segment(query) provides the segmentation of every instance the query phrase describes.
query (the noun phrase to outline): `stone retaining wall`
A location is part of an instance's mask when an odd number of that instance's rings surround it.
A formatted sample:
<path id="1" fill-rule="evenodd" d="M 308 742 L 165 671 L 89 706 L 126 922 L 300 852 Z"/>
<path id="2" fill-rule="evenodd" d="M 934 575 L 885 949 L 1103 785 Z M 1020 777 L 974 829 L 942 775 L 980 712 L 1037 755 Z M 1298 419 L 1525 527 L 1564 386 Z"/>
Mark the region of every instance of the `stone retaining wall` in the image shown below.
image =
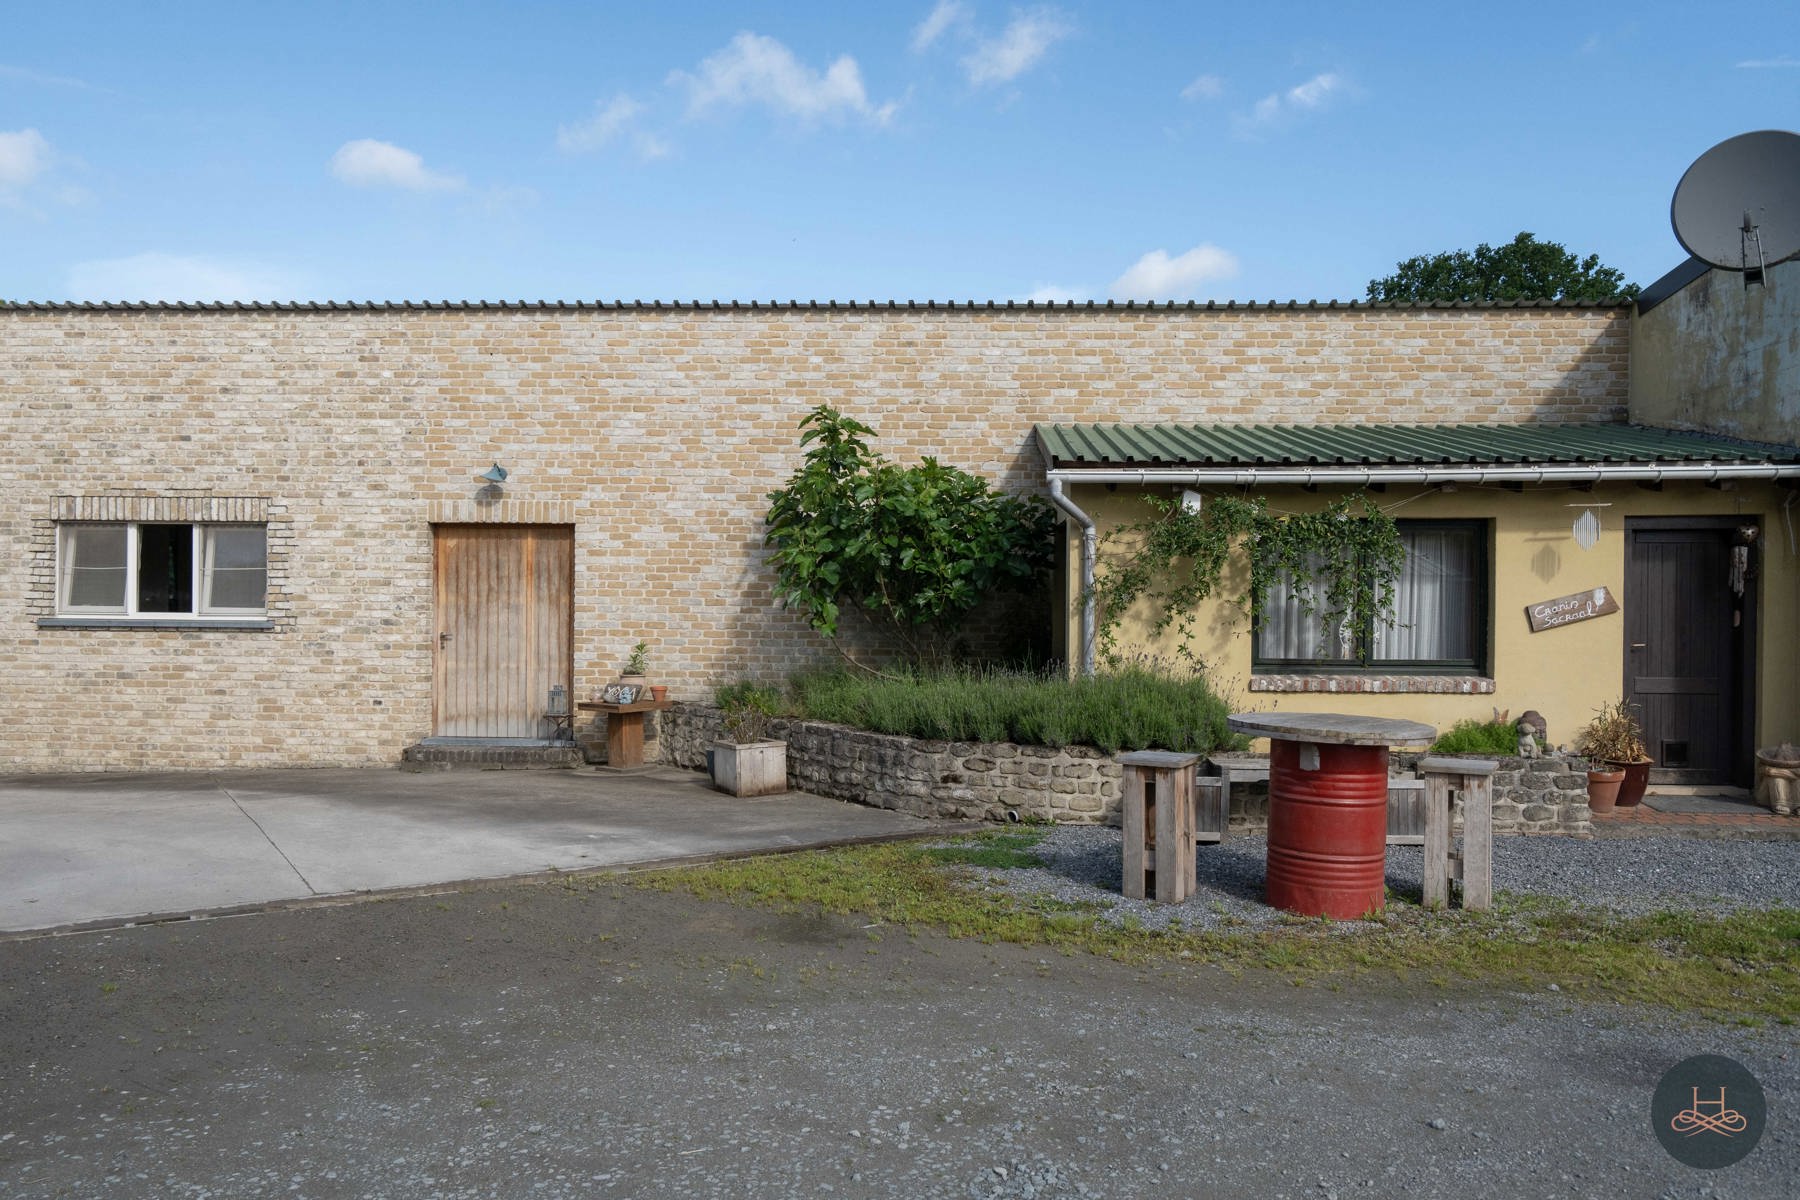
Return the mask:
<path id="1" fill-rule="evenodd" d="M 800 790 L 921 816 L 1003 821 L 1013 812 L 1021 819 L 1076 824 L 1117 823 L 1120 769 L 1105 753 L 1083 745 L 1057 749 L 1009 744 L 933 741 L 870 732 L 819 721 L 775 720 L 767 736 L 787 741 L 789 782 Z M 660 714 L 663 761 L 682 767 L 704 768 L 706 750 L 723 735 L 719 709 L 695 704 L 679 704 Z"/>
<path id="2" fill-rule="evenodd" d="M 1003 821 L 1009 816 L 1071 824 L 1118 823 L 1121 770 L 1108 754 L 1084 745 L 1058 749 L 1000 743 L 933 741 L 871 732 L 819 721 L 775 720 L 767 736 L 788 741 L 789 781 L 796 789 L 921 816 Z M 1502 758 L 1494 776 L 1496 833 L 1591 833 L 1585 774 L 1578 764 L 1559 758 L 1532 760 Z M 719 709 L 703 704 L 678 704 L 659 715 L 661 756 L 671 765 L 704 770 L 707 749 L 724 735 Z M 1236 834 L 1267 829 L 1267 788 L 1261 785 L 1235 786 L 1229 827 Z M 1420 754 L 1399 752 L 1393 756 L 1396 773 L 1414 773 Z"/>

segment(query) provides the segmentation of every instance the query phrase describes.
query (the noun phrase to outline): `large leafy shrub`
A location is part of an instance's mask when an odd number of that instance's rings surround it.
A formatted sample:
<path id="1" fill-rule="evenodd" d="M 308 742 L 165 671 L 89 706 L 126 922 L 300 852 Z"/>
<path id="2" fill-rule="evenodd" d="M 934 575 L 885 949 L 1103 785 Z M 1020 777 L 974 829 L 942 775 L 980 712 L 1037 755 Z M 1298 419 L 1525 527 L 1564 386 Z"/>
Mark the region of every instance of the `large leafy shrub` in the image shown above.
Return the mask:
<path id="1" fill-rule="evenodd" d="M 874 430 L 828 406 L 817 406 L 801 422 L 805 461 L 782 488 L 769 494 L 766 537 L 782 603 L 803 613 L 814 629 L 836 639 L 845 609 L 859 610 L 892 633 L 916 660 L 933 660 L 970 610 L 995 589 L 1029 587 L 1051 564 L 1053 517 L 1041 500 L 1006 497 L 975 476 L 928 457 L 912 468 L 893 464 L 867 446 Z"/>

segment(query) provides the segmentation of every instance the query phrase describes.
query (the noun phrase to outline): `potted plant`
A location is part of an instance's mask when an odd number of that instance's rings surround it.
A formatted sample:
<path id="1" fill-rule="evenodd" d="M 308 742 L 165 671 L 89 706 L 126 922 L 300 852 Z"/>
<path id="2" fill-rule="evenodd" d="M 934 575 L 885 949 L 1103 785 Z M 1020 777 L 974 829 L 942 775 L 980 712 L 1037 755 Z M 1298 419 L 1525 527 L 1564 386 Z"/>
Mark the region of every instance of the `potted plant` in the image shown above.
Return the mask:
<path id="1" fill-rule="evenodd" d="M 786 742 L 766 739 L 769 720 L 779 711 L 779 693 L 774 688 L 747 680 L 718 688 L 715 695 L 730 740 L 715 741 L 711 757 L 714 783 L 719 789 L 740 797 L 772 795 L 787 792 Z"/>
<path id="2" fill-rule="evenodd" d="M 1624 772 L 1616 800 L 1618 807 L 1634 807 L 1641 801 L 1648 781 L 1648 774 L 1652 761 L 1645 748 L 1641 727 L 1625 700 L 1621 699 L 1598 710 L 1594 719 L 1577 735 L 1576 749 L 1597 766 Z"/>
<path id="3" fill-rule="evenodd" d="M 619 681 L 623 684 L 634 684 L 641 687 L 647 683 L 647 642 L 639 640 L 633 647 Z"/>

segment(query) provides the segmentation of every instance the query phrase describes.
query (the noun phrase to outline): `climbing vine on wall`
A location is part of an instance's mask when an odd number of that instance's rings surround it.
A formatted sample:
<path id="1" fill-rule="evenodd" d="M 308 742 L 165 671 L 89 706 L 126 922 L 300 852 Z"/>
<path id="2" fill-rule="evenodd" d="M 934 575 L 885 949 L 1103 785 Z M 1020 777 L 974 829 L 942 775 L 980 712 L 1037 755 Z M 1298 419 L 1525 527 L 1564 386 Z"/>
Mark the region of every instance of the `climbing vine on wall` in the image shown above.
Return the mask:
<path id="1" fill-rule="evenodd" d="M 1316 513 L 1278 513 L 1270 510 L 1264 497 L 1208 496 L 1197 510 L 1184 507 L 1177 498 L 1144 496 L 1152 515 L 1110 531 L 1093 589 L 1098 611 L 1096 628 L 1099 654 L 1110 663 L 1119 662 L 1118 625 L 1135 603 L 1147 599 L 1153 604 L 1152 637 L 1175 631 L 1177 655 L 1198 662 L 1192 648 L 1200 604 L 1215 592 L 1240 548 L 1247 550 L 1251 569 L 1246 589 L 1232 600 L 1251 614 L 1263 608 L 1271 586 L 1286 576 L 1302 609 L 1329 627 L 1343 623 L 1353 630 L 1368 631 L 1393 619 L 1395 587 L 1405 557 L 1395 522 L 1361 493 L 1342 498 Z"/>

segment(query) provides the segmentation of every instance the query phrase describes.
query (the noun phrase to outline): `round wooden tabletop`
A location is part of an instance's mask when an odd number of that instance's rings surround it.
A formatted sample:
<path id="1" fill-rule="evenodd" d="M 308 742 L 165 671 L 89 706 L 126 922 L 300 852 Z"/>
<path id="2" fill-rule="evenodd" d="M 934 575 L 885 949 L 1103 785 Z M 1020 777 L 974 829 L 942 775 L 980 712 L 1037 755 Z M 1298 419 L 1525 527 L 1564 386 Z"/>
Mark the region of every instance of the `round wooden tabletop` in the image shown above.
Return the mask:
<path id="1" fill-rule="evenodd" d="M 1437 737 L 1433 726 L 1408 720 L 1329 713 L 1250 712 L 1230 714 L 1227 725 L 1236 732 L 1273 739 L 1332 744 L 1380 746 L 1429 744 Z"/>

